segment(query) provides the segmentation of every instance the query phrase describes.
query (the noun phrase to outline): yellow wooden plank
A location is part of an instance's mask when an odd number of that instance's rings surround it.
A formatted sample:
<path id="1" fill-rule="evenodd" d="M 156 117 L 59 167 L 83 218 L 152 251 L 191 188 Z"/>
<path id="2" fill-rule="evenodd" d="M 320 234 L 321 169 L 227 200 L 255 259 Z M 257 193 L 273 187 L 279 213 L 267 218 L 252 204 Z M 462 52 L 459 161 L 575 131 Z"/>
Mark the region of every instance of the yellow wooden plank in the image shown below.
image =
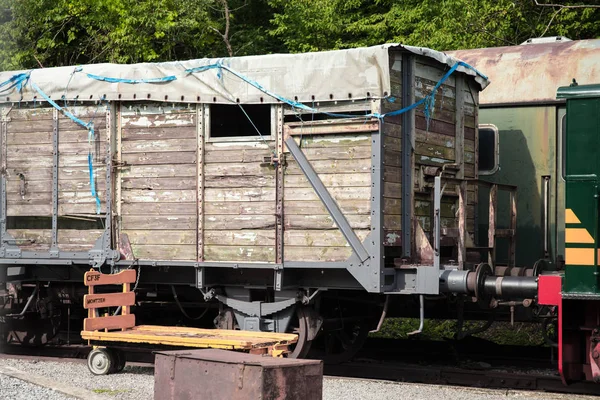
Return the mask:
<path id="1" fill-rule="evenodd" d="M 295 334 L 271 332 L 262 332 L 238 330 L 229 330 L 209 329 L 168 326 L 148 325 L 139 325 L 133 329 L 137 331 L 154 332 L 171 332 L 195 334 L 202 334 L 216 336 L 223 336 L 249 338 L 254 338 L 278 340 L 284 340 L 293 341 L 297 340 L 297 335 Z"/>
<path id="2" fill-rule="evenodd" d="M 117 342 L 141 343 L 206 348 L 217 348 L 247 350 L 258 347 L 267 347 L 278 344 L 289 344 L 297 342 L 297 335 L 293 334 L 240 331 L 173 327 L 141 326 L 126 331 L 106 332 L 96 331 L 98 332 L 82 331 L 82 338 L 86 340 L 93 340 Z"/>

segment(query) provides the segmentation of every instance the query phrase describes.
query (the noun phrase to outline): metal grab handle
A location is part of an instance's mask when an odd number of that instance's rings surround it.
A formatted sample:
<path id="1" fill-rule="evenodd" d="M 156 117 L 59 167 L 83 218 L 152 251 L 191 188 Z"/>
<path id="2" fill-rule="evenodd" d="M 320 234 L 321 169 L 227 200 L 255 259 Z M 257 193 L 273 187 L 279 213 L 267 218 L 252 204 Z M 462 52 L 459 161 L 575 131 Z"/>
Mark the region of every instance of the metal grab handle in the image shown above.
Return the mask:
<path id="1" fill-rule="evenodd" d="M 543 228 L 543 239 L 544 253 L 544 257 L 548 257 L 549 253 L 549 214 L 550 192 L 550 183 L 551 175 L 542 175 L 543 185 L 543 222 L 542 220 Z"/>

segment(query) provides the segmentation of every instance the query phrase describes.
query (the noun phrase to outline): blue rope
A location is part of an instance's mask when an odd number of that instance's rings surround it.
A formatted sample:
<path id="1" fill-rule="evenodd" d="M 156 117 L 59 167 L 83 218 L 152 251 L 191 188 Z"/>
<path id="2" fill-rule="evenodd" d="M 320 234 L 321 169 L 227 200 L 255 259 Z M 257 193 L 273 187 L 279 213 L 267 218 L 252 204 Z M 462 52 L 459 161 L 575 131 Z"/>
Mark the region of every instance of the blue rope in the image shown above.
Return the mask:
<path id="1" fill-rule="evenodd" d="M 55 102 L 33 82 L 31 82 L 31 86 L 50 104 L 74 122 L 88 130 L 88 142 L 94 135 L 94 130 L 93 121 L 86 123 L 59 105 Z M 100 214 L 101 210 L 101 202 L 96 191 L 93 172 L 93 166 L 91 150 L 88 150 L 88 164 L 90 180 L 90 185 L 91 193 L 95 200 L 96 204 L 96 214 Z"/>
<path id="2" fill-rule="evenodd" d="M 89 130 L 93 133 L 94 128 L 92 123 L 86 123 L 59 105 L 55 102 L 33 82 L 31 82 L 31 86 L 51 105 L 55 108 L 60 111 L 74 122 Z"/>
<path id="3" fill-rule="evenodd" d="M 18 92 L 22 92 L 22 89 L 27 82 L 30 76 L 30 72 L 25 72 L 27 73 L 22 73 L 16 74 L 4 82 L 0 83 L 0 88 L 7 86 L 7 87 L 1 90 L 0 89 L 0 93 L 8 91 L 13 88 L 16 88 Z"/>
<path id="4" fill-rule="evenodd" d="M 431 93 L 415 103 L 401 109 L 382 114 L 378 113 L 366 113 L 365 118 L 373 117 L 382 120 L 387 117 L 400 115 L 425 104 L 424 110 L 428 127 L 435 105 L 435 94 L 441 86 L 456 70 L 460 66 L 470 69 L 486 80 L 486 76 L 470 65 L 461 61 L 457 61 L 436 84 Z M 312 113 L 314 118 L 314 113 L 320 112 L 316 108 L 307 106 L 299 102 L 288 99 L 270 91 L 255 81 L 219 62 L 194 68 L 189 68 L 184 71 L 188 74 L 192 74 L 217 69 L 217 77 L 222 80 L 222 70 L 224 69 L 269 96 L 289 105 L 294 109 L 301 109 Z M 88 130 L 88 142 L 94 137 L 94 131 L 93 120 L 86 123 L 55 102 L 32 81 L 31 86 L 51 105 L 73 121 Z M 112 83 L 125 83 L 129 84 L 150 83 L 164 83 L 178 79 L 173 75 L 160 78 L 134 79 L 104 77 L 87 73 L 89 78 Z M 31 72 L 16 74 L 0 84 L 0 93 L 7 91 L 14 88 L 21 93 L 24 86 L 29 80 Z M 90 178 L 90 189 L 96 203 L 96 213 L 100 215 L 101 207 L 101 202 L 96 191 L 93 170 L 92 152 L 88 150 L 88 166 Z M 354 118 L 356 115 L 338 113 L 322 112 L 326 115 L 342 118 Z M 69 83 L 74 74 L 81 71 L 82 67 L 76 67 L 71 76 Z M 395 98 L 389 96 L 389 101 L 394 102 Z M 66 95 L 62 95 L 64 99 L 66 104 Z M 244 112 L 246 111 L 240 106 Z"/>
<path id="5" fill-rule="evenodd" d="M 106 77 L 93 74 L 89 73 L 85 73 L 89 78 L 101 81 L 112 83 L 125 83 L 129 84 L 152 83 L 164 83 L 172 81 L 177 80 L 177 77 L 173 75 L 157 78 L 133 79 L 120 78 Z"/>
<path id="6" fill-rule="evenodd" d="M 277 94 L 272 92 L 265 88 L 257 82 L 249 78 L 234 70 L 229 67 L 218 62 L 218 63 L 203 66 L 189 69 L 185 70 L 189 74 L 206 71 L 212 69 L 224 69 L 231 73 L 242 80 L 266 94 L 280 101 L 289 105 L 294 108 L 302 109 L 308 111 L 317 111 L 299 102 L 288 99 L 281 96 Z"/>
<path id="7" fill-rule="evenodd" d="M 99 197 L 96 191 L 95 184 L 94 174 L 93 169 L 93 164 L 92 155 L 91 151 L 88 151 L 88 165 L 90 180 L 91 195 L 94 197 L 96 204 L 96 214 L 100 214 L 101 210 L 101 202 Z"/>

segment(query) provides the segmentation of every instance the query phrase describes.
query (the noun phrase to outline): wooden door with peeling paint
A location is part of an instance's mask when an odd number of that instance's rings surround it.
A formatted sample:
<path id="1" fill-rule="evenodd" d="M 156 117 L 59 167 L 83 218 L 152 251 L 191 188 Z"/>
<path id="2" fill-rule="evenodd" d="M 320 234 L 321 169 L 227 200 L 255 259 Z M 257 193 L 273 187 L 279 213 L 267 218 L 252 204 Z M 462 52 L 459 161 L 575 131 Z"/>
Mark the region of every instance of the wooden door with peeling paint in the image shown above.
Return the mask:
<path id="1" fill-rule="evenodd" d="M 142 259 L 197 261 L 197 234 L 198 226 L 197 203 L 197 114 L 195 105 L 156 103 L 133 104 L 129 103 L 121 106 L 117 136 L 120 135 L 120 162 L 117 194 L 119 203 L 119 232 L 128 235 L 134 257 Z"/>

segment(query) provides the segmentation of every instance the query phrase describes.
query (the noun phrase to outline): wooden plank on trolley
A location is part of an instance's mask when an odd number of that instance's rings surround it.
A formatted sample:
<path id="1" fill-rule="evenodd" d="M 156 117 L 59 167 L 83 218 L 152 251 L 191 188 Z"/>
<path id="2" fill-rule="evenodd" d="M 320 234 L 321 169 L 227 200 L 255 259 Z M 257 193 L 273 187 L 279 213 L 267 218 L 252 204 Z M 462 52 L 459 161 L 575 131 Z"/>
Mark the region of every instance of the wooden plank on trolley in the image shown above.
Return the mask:
<path id="1" fill-rule="evenodd" d="M 84 280 L 85 286 L 110 285 L 116 285 L 128 283 L 134 283 L 136 280 L 136 271 L 134 269 L 122 271 L 116 274 L 103 274 L 99 272 L 95 271 L 89 271 L 85 273 Z"/>
<path id="2" fill-rule="evenodd" d="M 107 307 L 130 306 L 135 304 L 135 292 L 126 292 L 124 293 L 118 293 L 96 294 L 89 294 L 84 296 L 84 309 L 93 309 Z"/>
<path id="3" fill-rule="evenodd" d="M 104 329 L 126 329 L 131 328 L 135 326 L 135 314 L 128 314 L 126 315 L 110 316 L 104 317 L 88 318 L 84 319 L 83 330 L 86 331 L 94 331 Z"/>
<path id="4" fill-rule="evenodd" d="M 295 343 L 298 337 L 294 334 L 255 332 L 210 329 L 151 326 L 139 326 L 122 331 L 106 332 L 102 331 L 92 332 L 86 330 L 81 332 L 83 340 L 107 341 L 114 342 L 154 344 L 189 347 L 247 350 L 258 348 L 266 348 L 277 345 L 286 345 Z"/>

